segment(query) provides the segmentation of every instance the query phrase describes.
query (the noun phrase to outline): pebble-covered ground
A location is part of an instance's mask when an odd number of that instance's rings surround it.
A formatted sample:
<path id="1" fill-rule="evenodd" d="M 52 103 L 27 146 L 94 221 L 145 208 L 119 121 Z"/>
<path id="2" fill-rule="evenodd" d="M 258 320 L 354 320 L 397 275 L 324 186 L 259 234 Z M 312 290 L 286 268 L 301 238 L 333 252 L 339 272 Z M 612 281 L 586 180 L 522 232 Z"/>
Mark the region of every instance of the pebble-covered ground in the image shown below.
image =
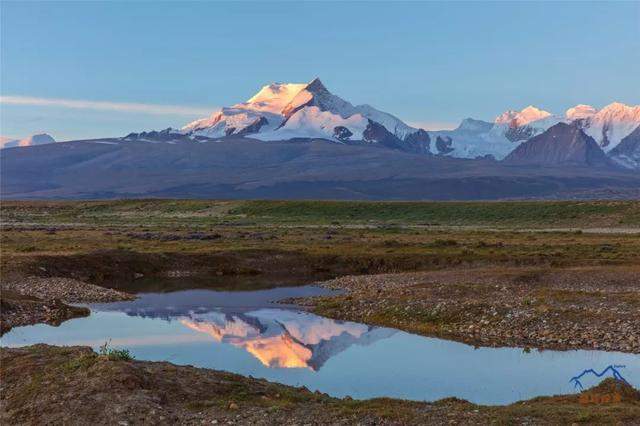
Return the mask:
<path id="1" fill-rule="evenodd" d="M 640 268 L 633 266 L 607 266 L 564 269 L 518 268 L 464 269 L 432 272 L 347 276 L 323 283 L 327 287 L 346 290 L 345 295 L 298 301 L 313 307 L 319 313 L 330 317 L 393 327 L 421 334 L 443 337 L 481 346 L 514 346 L 556 349 L 594 349 L 640 353 Z"/>
<path id="2" fill-rule="evenodd" d="M 2 290 L 0 297 L 0 335 L 14 327 L 42 323 L 53 325 L 58 325 L 64 321 L 71 318 L 89 315 L 89 309 L 82 307 L 69 306 L 58 299 L 48 300 L 44 300 L 34 297 L 21 295 L 10 290 Z"/>
<path id="3" fill-rule="evenodd" d="M 70 318 L 89 315 L 89 309 L 82 307 L 71 306 L 66 303 L 108 302 L 131 299 L 135 297 L 126 293 L 94 285 L 68 278 L 23 277 L 0 282 L 0 332 L 5 333 L 13 327 L 41 323 L 56 325 Z"/>
<path id="4" fill-rule="evenodd" d="M 4 290 L 12 290 L 20 294 L 34 296 L 45 300 L 52 299 L 59 299 L 65 302 L 74 303 L 109 302 L 125 300 L 130 300 L 136 297 L 127 293 L 83 282 L 72 278 L 52 277 L 51 278 L 27 276 L 27 277 L 12 280 L 0 283 L 0 288 Z"/>

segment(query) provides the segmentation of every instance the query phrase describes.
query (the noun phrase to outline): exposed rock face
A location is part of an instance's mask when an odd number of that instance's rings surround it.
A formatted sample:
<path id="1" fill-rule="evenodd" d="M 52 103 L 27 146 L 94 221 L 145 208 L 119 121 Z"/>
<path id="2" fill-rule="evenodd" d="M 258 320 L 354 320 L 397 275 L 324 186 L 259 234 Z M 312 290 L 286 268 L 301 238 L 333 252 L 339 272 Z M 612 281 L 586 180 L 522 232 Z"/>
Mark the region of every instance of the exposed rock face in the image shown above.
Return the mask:
<path id="1" fill-rule="evenodd" d="M 451 152 L 455 149 L 452 146 L 452 138 L 447 136 L 437 136 L 436 141 L 436 147 L 438 151 L 439 154 L 446 154 Z"/>
<path id="2" fill-rule="evenodd" d="M 131 133 L 124 137 L 123 139 L 127 141 L 143 141 L 166 142 L 191 142 L 194 140 L 188 136 L 177 131 L 171 128 L 166 129 L 161 131 L 153 131 L 137 133 Z"/>
<path id="3" fill-rule="evenodd" d="M 313 106 L 317 107 L 322 111 L 328 111 L 336 113 L 346 119 L 348 115 L 343 113 L 353 108 L 351 104 L 332 94 L 324 85 L 319 78 L 315 78 L 283 109 L 282 113 L 284 119 L 280 127 L 284 126 L 290 117 L 303 108 Z"/>
<path id="4" fill-rule="evenodd" d="M 353 134 L 349 129 L 343 126 L 336 126 L 334 129 L 334 137 L 339 140 L 342 141 L 347 141 Z"/>
<path id="5" fill-rule="evenodd" d="M 258 133 L 262 127 L 269 124 L 267 119 L 265 117 L 261 117 L 257 119 L 253 122 L 253 123 L 236 133 L 237 135 L 242 136 L 251 134 L 256 133 Z"/>
<path id="6" fill-rule="evenodd" d="M 515 142 L 529 139 L 536 134 L 535 129 L 526 125 L 518 127 L 519 126 L 511 126 L 507 129 L 505 133 L 505 137 L 510 141 Z"/>
<path id="7" fill-rule="evenodd" d="M 614 148 L 610 151 L 609 156 L 617 163 L 627 168 L 640 169 L 640 125 L 633 132 L 621 140 L 621 142 Z"/>
<path id="8" fill-rule="evenodd" d="M 551 166 L 566 165 L 579 166 L 608 167 L 613 165 L 592 137 L 586 135 L 578 126 L 562 123 L 558 123 L 543 133 L 530 139 L 520 145 L 510 154 L 503 161 L 508 164 L 528 165 Z"/>
<path id="9" fill-rule="evenodd" d="M 413 146 L 419 147 L 419 152 L 426 153 L 430 153 L 430 145 L 431 139 L 428 133 L 423 129 L 418 129 L 418 131 L 414 133 L 408 134 L 404 139 L 405 143 L 409 144 Z"/>
<path id="10" fill-rule="evenodd" d="M 389 131 L 382 125 L 372 120 L 368 120 L 368 124 L 363 133 L 363 141 L 367 143 L 376 143 L 382 146 L 389 148 L 412 152 L 418 152 L 419 147 L 413 147 L 406 144 Z"/>

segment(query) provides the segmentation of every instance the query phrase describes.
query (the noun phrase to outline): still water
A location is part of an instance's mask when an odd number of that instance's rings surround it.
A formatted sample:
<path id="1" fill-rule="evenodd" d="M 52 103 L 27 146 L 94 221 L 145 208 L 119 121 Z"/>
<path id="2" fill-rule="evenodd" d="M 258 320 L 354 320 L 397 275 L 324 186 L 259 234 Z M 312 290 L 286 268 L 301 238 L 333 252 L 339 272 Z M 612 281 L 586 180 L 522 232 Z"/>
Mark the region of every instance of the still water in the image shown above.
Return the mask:
<path id="1" fill-rule="evenodd" d="M 349 395 L 355 398 L 390 397 L 428 401 L 453 396 L 484 404 L 505 404 L 535 396 L 576 392 L 569 380 L 587 368 L 601 371 L 610 365 L 625 365 L 619 370 L 627 382 L 640 387 L 640 356 L 615 352 L 593 351 L 532 351 L 527 353 L 520 348 L 478 348 L 455 342 L 419 336 L 392 329 L 350 322 L 336 321 L 303 311 L 294 306 L 272 303 L 284 298 L 327 294 L 328 290 L 307 286 L 247 292 L 222 292 L 203 290 L 140 294 L 135 301 L 88 305 L 92 312 L 89 317 L 70 320 L 57 327 L 42 324 L 15 328 L 0 339 L 2 346 L 18 346 L 42 343 L 61 345 L 88 345 L 96 349 L 108 340 L 114 348 L 128 348 L 137 359 L 159 361 L 223 370 L 321 391 L 340 398 Z M 581 381 L 585 388 L 602 380 L 587 374 Z"/>

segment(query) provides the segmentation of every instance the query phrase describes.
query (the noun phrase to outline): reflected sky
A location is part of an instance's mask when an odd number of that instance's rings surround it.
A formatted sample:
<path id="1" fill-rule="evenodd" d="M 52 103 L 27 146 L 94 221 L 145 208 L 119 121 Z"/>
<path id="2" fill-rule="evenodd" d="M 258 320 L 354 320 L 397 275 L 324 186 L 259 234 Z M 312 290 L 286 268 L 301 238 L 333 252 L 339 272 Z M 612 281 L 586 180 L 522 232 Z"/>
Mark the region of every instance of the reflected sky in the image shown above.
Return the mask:
<path id="1" fill-rule="evenodd" d="M 291 306 L 271 303 L 276 299 L 326 293 L 328 291 L 308 286 L 302 287 L 232 293 L 198 290 L 158 294 L 143 294 L 136 301 L 91 305 L 92 313 L 89 317 L 70 320 L 57 327 L 42 324 L 15 328 L 1 338 L 2 346 L 17 346 L 39 343 L 63 345 L 87 345 L 97 348 L 109 339 L 112 346 L 128 348 L 137 359 L 169 361 L 178 364 L 220 369 L 329 393 L 333 396 L 363 398 L 387 396 L 417 400 L 431 400 L 454 396 L 485 404 L 504 404 L 541 395 L 575 392 L 569 379 L 584 369 L 592 368 L 601 370 L 612 364 L 625 365 L 621 372 L 632 385 L 640 386 L 640 355 L 598 351 L 533 351 L 526 353 L 520 348 L 477 348 L 459 343 L 409 334 L 397 330 L 329 319 L 299 310 Z M 587 377 L 583 382 L 586 388 L 596 383 L 598 379 Z"/>

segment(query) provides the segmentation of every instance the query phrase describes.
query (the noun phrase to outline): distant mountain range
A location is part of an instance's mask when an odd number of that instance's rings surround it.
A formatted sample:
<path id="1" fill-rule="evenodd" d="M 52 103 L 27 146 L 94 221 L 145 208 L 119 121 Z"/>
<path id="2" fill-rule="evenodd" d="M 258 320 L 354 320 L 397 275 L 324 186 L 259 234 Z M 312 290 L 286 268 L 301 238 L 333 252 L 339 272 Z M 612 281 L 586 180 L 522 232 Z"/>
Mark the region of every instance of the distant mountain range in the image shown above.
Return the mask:
<path id="1" fill-rule="evenodd" d="M 14 198 L 101 198 L 159 196 L 247 198 L 336 198 L 443 199 L 543 197 L 588 197 L 596 191 L 598 197 L 625 197 L 640 191 L 640 107 L 613 103 L 599 110 L 587 105 L 578 105 L 558 115 L 530 106 L 519 111 L 508 110 L 491 122 L 467 118 L 454 130 L 430 131 L 409 126 L 397 117 L 368 105 L 354 105 L 330 92 L 318 78 L 307 84 L 275 83 L 264 87 L 246 102 L 227 107 L 177 129 L 131 133 L 123 137 L 56 143 L 47 135 L 39 135 L 28 141 L 5 141 L 2 153 L 2 196 Z"/>
<path id="2" fill-rule="evenodd" d="M 201 141 L 234 136 L 248 137 L 265 141 L 311 139 L 325 139 L 339 143 L 377 145 L 408 152 L 442 155 L 460 158 L 474 158 L 490 156 L 498 160 L 503 159 L 521 143 L 559 123 L 574 123 L 589 136 L 606 152 L 613 150 L 622 140 L 640 125 L 640 106 L 629 106 L 615 102 L 599 110 L 587 105 L 578 105 L 567 110 L 564 115 L 558 115 L 530 106 L 519 111 L 509 110 L 499 115 L 492 123 L 470 118 L 463 120 L 458 129 L 447 131 L 429 131 L 412 127 L 391 114 L 380 111 L 369 105 L 354 105 L 331 93 L 318 78 L 307 84 L 275 83 L 264 87 L 249 100 L 215 112 L 209 117 L 194 121 L 179 129 L 167 129 L 162 132 L 165 139 L 183 140 L 187 138 Z M 148 133 L 131 133 L 126 140 L 154 140 L 158 138 Z M 627 167 L 636 165 L 621 160 L 620 165 Z"/>
<path id="3" fill-rule="evenodd" d="M 40 134 L 35 134 L 22 139 L 15 139 L 4 137 L 0 140 L 0 148 L 23 147 L 39 145 L 47 144 L 56 142 L 54 138 L 46 133 Z"/>

